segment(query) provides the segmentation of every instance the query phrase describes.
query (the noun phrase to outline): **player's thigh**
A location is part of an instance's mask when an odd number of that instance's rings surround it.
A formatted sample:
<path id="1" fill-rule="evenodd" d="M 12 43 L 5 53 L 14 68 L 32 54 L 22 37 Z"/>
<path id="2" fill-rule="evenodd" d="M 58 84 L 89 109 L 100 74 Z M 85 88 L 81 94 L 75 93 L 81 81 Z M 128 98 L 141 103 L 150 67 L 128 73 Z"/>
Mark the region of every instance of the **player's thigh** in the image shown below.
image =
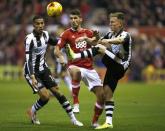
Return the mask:
<path id="1" fill-rule="evenodd" d="M 81 71 L 79 67 L 75 66 L 69 66 L 68 70 L 70 75 L 72 79 L 72 80 L 81 81 Z"/>
<path id="2" fill-rule="evenodd" d="M 102 87 L 102 85 L 103 87 L 102 82 L 97 72 L 95 71 L 97 70 L 92 69 L 94 70 L 92 70 L 81 68 L 81 73 L 83 74 L 81 74 L 83 79 L 82 79 L 86 85 L 87 85 L 89 90 L 91 91 L 92 90 L 96 87 Z"/>
<path id="3" fill-rule="evenodd" d="M 42 82 L 47 89 L 50 89 L 52 87 L 56 87 L 57 85 L 57 83 L 56 83 L 54 78 L 51 73 L 49 69 L 45 69 L 42 75 L 40 75 L 40 80 L 41 78 Z"/>

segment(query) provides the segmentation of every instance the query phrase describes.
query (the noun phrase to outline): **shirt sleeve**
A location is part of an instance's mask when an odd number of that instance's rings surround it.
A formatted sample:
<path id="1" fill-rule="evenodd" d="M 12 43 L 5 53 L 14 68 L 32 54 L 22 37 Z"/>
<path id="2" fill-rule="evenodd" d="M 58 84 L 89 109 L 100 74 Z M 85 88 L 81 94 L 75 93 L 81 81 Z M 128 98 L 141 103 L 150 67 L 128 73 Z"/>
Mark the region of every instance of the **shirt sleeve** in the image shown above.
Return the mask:
<path id="1" fill-rule="evenodd" d="M 32 52 L 34 45 L 33 40 L 27 37 L 25 40 L 25 55 L 26 59 L 25 57 L 27 64 L 27 66 L 29 74 L 31 75 L 35 72 L 34 71 L 32 63 Z"/>
<path id="2" fill-rule="evenodd" d="M 93 31 L 89 30 L 86 30 L 86 32 L 89 38 L 92 38 L 93 36 Z"/>
<path id="3" fill-rule="evenodd" d="M 58 41 L 58 39 L 57 38 L 52 36 L 53 35 L 49 35 L 48 44 L 53 46 L 57 45 Z"/>

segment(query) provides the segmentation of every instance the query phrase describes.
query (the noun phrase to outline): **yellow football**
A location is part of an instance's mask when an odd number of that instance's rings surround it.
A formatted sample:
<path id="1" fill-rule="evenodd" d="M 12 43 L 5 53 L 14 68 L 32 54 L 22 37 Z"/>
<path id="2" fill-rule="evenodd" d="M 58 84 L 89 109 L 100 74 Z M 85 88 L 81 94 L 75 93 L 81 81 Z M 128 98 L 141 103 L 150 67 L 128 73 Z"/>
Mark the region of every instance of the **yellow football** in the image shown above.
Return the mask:
<path id="1" fill-rule="evenodd" d="M 47 7 L 47 12 L 48 16 L 54 17 L 55 16 L 59 16 L 62 12 L 63 9 L 61 4 L 58 2 L 52 2 L 48 4 Z"/>

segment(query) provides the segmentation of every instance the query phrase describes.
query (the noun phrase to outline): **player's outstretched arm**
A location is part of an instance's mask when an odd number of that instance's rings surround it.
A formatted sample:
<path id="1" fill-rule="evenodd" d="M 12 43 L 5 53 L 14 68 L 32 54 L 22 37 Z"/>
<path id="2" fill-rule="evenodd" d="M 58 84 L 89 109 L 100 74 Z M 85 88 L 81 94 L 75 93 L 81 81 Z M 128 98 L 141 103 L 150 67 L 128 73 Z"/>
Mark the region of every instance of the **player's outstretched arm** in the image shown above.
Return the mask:
<path id="1" fill-rule="evenodd" d="M 105 39 L 100 39 L 98 42 L 98 43 L 103 45 L 112 44 L 122 44 L 123 43 L 125 38 L 123 37 L 116 37 L 118 38 Z"/>
<path id="2" fill-rule="evenodd" d="M 59 58 L 59 61 L 62 65 L 65 64 L 64 56 L 63 55 L 58 45 L 54 47 L 54 53 L 57 58 Z"/>

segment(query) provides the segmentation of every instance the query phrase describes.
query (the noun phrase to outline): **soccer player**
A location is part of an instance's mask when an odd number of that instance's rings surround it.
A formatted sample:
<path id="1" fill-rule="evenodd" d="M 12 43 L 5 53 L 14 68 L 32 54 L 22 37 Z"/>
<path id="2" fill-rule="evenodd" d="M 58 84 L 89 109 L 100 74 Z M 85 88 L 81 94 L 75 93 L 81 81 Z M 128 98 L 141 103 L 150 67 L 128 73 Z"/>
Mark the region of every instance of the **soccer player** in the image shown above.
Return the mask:
<path id="1" fill-rule="evenodd" d="M 113 95 L 118 83 L 119 79 L 121 79 L 124 75 L 129 66 L 131 58 L 131 48 L 132 42 L 130 34 L 128 32 L 124 31 L 124 13 L 120 12 L 110 13 L 110 23 L 111 31 L 109 32 L 102 38 L 98 41 L 99 44 L 95 46 L 80 53 L 74 53 L 72 49 L 68 46 L 69 55 L 70 59 L 84 58 L 94 56 L 100 53 L 104 55 L 102 59 L 102 61 L 106 67 L 107 69 L 105 76 L 103 85 L 104 89 L 105 99 L 105 104 L 106 120 L 104 124 L 95 128 L 96 129 L 113 128 L 112 119 L 114 108 L 114 106 Z M 78 41 L 86 40 L 86 41 L 90 42 L 94 41 L 92 39 L 85 36 L 86 37 L 80 37 Z"/>
<path id="2" fill-rule="evenodd" d="M 49 35 L 47 31 L 44 30 L 44 24 L 45 26 L 44 18 L 41 16 L 35 16 L 33 19 L 33 25 L 34 29 L 32 33 L 28 34 L 25 39 L 25 49 L 26 59 L 24 67 L 24 75 L 28 83 L 32 89 L 34 94 L 38 94 L 39 95 L 39 99 L 32 106 L 27 112 L 33 124 L 40 124 L 40 121 L 36 118 L 36 114 L 38 110 L 39 110 L 47 104 L 49 100 L 49 89 L 53 95 L 54 95 L 66 112 L 70 118 L 72 123 L 73 124 L 77 126 L 83 126 L 83 124 L 76 119 L 74 114 L 73 113 L 71 106 L 69 102 L 63 94 L 61 94 L 55 81 L 51 74 L 51 73 L 45 61 L 45 55 L 48 44 L 52 45 L 56 45 L 58 40 L 54 38 Z"/>
<path id="3" fill-rule="evenodd" d="M 104 103 L 103 96 L 103 89 L 101 81 L 97 72 L 93 68 L 92 63 L 93 65 L 93 61 L 92 58 L 85 58 L 87 59 L 82 59 L 70 61 L 68 63 L 68 69 L 72 79 L 72 86 L 73 104 L 74 102 L 73 110 L 75 113 L 79 113 L 79 101 L 78 96 L 80 88 L 80 82 L 82 79 L 87 86 L 88 86 L 89 90 L 93 92 L 96 96 L 97 100 L 95 105 L 94 112 L 95 112 L 93 118 L 92 122 L 92 126 L 98 126 L 98 119 L 102 112 Z M 93 31 L 81 27 L 82 22 L 82 18 L 81 14 L 79 10 L 75 9 L 76 10 L 72 10 L 69 15 L 70 19 L 71 28 L 70 28 L 66 30 L 62 33 L 59 42 L 58 40 L 58 44 L 55 49 L 55 53 L 56 53 L 61 56 L 60 49 L 65 47 L 67 43 L 68 44 L 69 44 L 73 50 L 77 53 L 82 51 L 91 47 L 92 46 L 85 41 L 82 41 L 78 43 L 75 42 L 77 38 L 84 36 L 92 37 L 94 36 L 94 32 L 91 32 Z"/>

